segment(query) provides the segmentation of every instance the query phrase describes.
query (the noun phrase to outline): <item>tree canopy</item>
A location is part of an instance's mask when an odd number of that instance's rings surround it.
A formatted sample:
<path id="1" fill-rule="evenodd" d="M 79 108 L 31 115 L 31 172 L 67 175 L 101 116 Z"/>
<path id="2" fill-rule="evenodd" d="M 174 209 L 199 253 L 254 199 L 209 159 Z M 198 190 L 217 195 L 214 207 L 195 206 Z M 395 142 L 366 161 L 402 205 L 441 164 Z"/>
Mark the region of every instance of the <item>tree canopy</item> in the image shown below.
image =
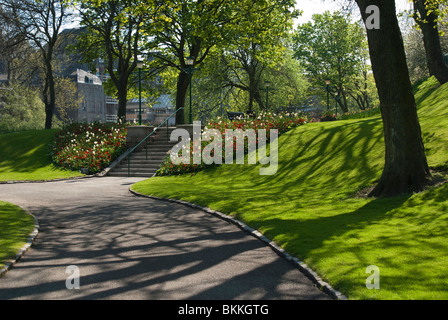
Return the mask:
<path id="1" fill-rule="evenodd" d="M 350 16 L 339 11 L 331 13 L 327 11 L 322 14 L 316 14 L 312 16 L 312 21 L 298 26 L 293 37 L 294 56 L 302 63 L 312 84 L 316 88 L 324 88 L 326 79 L 330 80 L 332 86 L 339 97 L 338 102 L 344 112 L 348 112 L 348 100 L 351 96 L 360 109 L 368 107 L 373 95 L 374 83 L 369 75 L 371 71 L 369 64 L 368 48 L 366 35 L 364 29 L 360 24 L 352 22 Z"/>

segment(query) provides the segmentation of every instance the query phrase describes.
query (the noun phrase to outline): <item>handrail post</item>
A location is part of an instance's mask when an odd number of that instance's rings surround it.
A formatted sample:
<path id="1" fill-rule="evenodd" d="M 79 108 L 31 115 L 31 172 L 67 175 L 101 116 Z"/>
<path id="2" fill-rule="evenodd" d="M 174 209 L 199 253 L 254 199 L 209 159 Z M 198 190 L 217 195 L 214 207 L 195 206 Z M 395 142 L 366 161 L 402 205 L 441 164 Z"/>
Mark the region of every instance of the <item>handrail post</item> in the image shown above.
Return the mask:
<path id="1" fill-rule="evenodd" d="M 168 120 L 166 124 L 167 130 L 167 143 L 169 140 L 169 126 L 168 125 L 169 121 Z"/>

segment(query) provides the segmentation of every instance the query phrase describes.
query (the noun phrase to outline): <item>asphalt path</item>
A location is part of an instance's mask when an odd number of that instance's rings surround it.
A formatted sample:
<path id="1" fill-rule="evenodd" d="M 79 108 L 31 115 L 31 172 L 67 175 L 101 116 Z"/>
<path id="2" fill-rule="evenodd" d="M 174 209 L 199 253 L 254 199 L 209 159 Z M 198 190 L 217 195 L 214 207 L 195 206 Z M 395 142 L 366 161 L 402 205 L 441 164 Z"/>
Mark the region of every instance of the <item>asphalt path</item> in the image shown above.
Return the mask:
<path id="1" fill-rule="evenodd" d="M 177 204 L 134 196 L 129 191 L 129 186 L 142 179 L 136 178 L 104 177 L 41 183 L 0 184 L 0 199 L 19 205 L 38 218 L 40 227 L 37 239 L 21 260 L 0 279 L 0 299 L 67 300 L 75 299 L 92 300 L 98 299 L 143 300 L 205 300 L 209 299 L 230 300 L 235 299 L 256 300 L 287 299 L 301 300 L 330 299 L 327 295 L 314 286 L 312 282 L 294 266 L 278 255 L 267 245 L 233 225 L 200 210 Z M 77 284 L 74 271 L 79 271 L 79 289 L 67 289 Z"/>

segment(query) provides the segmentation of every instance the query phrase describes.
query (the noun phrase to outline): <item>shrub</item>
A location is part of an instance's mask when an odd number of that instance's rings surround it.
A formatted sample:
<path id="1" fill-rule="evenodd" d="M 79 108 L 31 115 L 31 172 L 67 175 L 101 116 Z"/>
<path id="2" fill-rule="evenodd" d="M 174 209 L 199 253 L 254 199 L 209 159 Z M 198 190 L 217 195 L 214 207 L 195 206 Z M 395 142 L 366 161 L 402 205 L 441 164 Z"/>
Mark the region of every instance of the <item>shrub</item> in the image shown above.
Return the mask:
<path id="1" fill-rule="evenodd" d="M 125 125 L 93 123 L 92 124 L 82 123 L 84 124 L 74 123 L 63 128 L 56 136 L 51 146 L 51 154 L 53 163 L 57 166 L 71 170 L 78 171 L 84 170 L 91 174 L 99 172 L 105 168 L 121 154 L 126 150 L 126 138 L 127 130 Z"/>
<path id="2" fill-rule="evenodd" d="M 322 122 L 331 121 L 335 121 L 337 120 L 336 116 L 333 112 L 329 111 L 325 111 L 321 116 L 320 121 Z"/>

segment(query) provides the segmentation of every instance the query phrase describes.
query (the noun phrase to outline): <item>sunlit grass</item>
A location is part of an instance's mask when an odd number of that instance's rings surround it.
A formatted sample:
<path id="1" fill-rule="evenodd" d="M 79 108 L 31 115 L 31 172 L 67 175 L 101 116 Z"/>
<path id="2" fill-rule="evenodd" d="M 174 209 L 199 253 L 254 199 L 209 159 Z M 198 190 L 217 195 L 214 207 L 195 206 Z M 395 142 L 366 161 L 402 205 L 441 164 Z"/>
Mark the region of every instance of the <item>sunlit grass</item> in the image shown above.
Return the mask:
<path id="1" fill-rule="evenodd" d="M 132 189 L 142 193 L 161 197 L 181 199 L 212 208 L 234 216 L 259 230 L 282 246 L 290 253 L 305 261 L 327 281 L 352 299 L 448 299 L 448 185 L 430 188 L 422 193 L 389 199 L 374 199 L 355 196 L 365 188 L 373 185 L 380 177 L 383 165 L 384 149 L 381 119 L 377 116 L 368 119 L 309 124 L 298 128 L 279 138 L 279 170 L 275 176 L 262 176 L 258 174 L 259 166 L 225 165 L 191 176 L 155 178 L 135 184 Z M 430 79 L 422 84 L 416 95 L 419 106 L 419 114 L 429 165 L 437 168 L 446 167 L 448 160 L 448 86 L 438 87 L 434 80 Z M 366 288 L 366 268 L 370 265 L 377 265 L 380 271 L 380 290 Z"/>
<path id="2" fill-rule="evenodd" d="M 0 201 L 0 268 L 4 267 L 5 262 L 14 258 L 21 247 L 26 243 L 28 238 L 34 227 L 34 219 L 19 207 L 9 203 Z"/>
<path id="3" fill-rule="evenodd" d="M 49 150 L 47 145 L 53 140 L 56 130 L 34 130 L 28 131 L 4 134 L 0 134 L 0 181 L 23 181 L 50 180 L 80 176 L 80 173 L 61 169 L 56 167 L 51 163 L 51 159 L 48 154 Z"/>

